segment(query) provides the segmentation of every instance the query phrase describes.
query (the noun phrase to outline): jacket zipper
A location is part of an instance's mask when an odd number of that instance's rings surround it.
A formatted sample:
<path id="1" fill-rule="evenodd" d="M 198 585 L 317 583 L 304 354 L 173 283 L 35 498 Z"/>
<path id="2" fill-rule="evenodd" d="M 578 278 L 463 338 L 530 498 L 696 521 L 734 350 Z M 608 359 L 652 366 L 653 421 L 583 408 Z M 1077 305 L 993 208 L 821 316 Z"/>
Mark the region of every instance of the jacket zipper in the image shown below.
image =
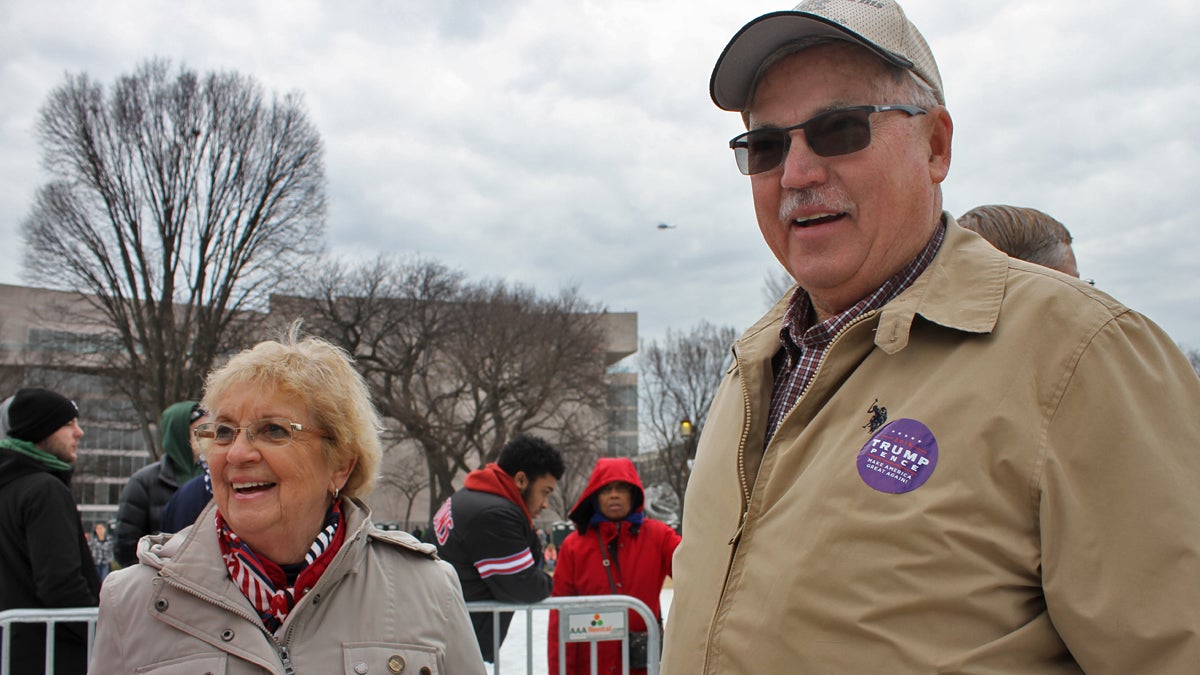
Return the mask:
<path id="1" fill-rule="evenodd" d="M 249 615 L 236 606 L 220 602 L 210 596 L 204 595 L 178 583 L 169 577 L 162 577 L 165 583 L 190 595 L 226 610 L 251 623 L 257 623 L 262 631 L 271 641 L 279 658 L 285 675 L 295 675 L 295 670 L 290 658 L 290 650 L 288 646 L 294 625 L 289 625 L 282 641 L 262 625 L 260 617 Z M 326 581 L 331 570 L 327 569 L 321 576 L 317 585 L 309 593 L 318 592 L 323 589 L 322 582 Z M 344 542 L 343 548 L 358 542 L 362 534 L 361 530 L 353 534 L 352 540 Z"/>
<path id="2" fill-rule="evenodd" d="M 305 599 L 308 599 L 315 594 L 318 598 L 326 587 L 332 583 L 331 579 L 336 578 L 340 579 L 346 573 L 340 570 L 346 563 L 352 550 L 346 548 L 357 544 L 364 535 L 362 527 L 353 533 L 353 537 L 343 541 L 342 549 L 348 553 L 338 560 L 339 566 L 336 570 L 331 567 L 326 569 L 319 578 L 316 585 L 305 594 Z M 295 675 L 295 671 L 291 661 L 289 645 L 295 624 L 290 622 L 281 642 L 271 635 L 272 639 L 278 646 L 278 651 L 284 670 L 285 675 Z"/>
<path id="3" fill-rule="evenodd" d="M 740 484 L 744 506 L 740 516 L 738 526 L 728 543 L 735 551 L 748 518 L 748 514 L 752 493 L 745 467 L 745 450 L 750 428 L 750 399 L 744 378 L 739 375 L 739 381 L 742 390 L 744 415 L 743 422 L 743 432 L 739 440 L 737 463 Z M 872 310 L 857 317 L 840 329 L 831 340 L 829 346 L 822 354 L 813 374 L 788 413 L 795 409 L 811 388 L 826 360 L 840 338 L 855 325 L 877 314 L 879 310 Z M 743 371 L 739 353 L 734 348 L 734 357 L 738 365 L 739 373 Z"/>
<path id="4" fill-rule="evenodd" d="M 289 649 L 286 645 L 280 644 L 278 650 L 284 670 L 285 675 L 295 675 L 295 671 L 290 660 L 289 653 Z"/>
<path id="5" fill-rule="evenodd" d="M 187 594 L 219 607 L 253 624 L 257 623 L 262 631 L 271 641 L 284 669 L 285 675 L 296 675 L 291 663 L 287 646 L 281 642 L 261 624 L 261 618 L 257 616 L 252 616 L 242 611 L 239 607 L 221 602 L 210 596 L 204 595 L 178 583 L 168 577 L 162 577 L 165 583 Z"/>
<path id="6" fill-rule="evenodd" d="M 730 547 L 729 560 L 718 604 L 718 608 L 725 604 L 729 578 L 736 556 L 741 537 L 748 520 L 752 489 L 745 471 L 745 451 L 750 428 L 750 398 L 745 379 L 741 374 L 743 370 L 739 352 L 735 347 L 733 351 L 739 372 L 739 380 L 743 396 L 743 431 L 739 440 L 737 462 L 740 486 L 744 503 L 737 528 L 728 543 Z M 814 371 L 813 376 L 797 398 L 796 402 L 788 413 L 792 412 L 811 388 L 825 362 L 841 337 L 851 328 L 877 314 L 879 310 L 872 310 L 857 317 L 836 333 L 823 353 Z M 714 614 L 709 631 L 709 639 L 704 660 L 704 672 L 709 672 L 712 650 L 715 644 L 711 638 L 715 631 L 717 618 Z"/>
<path id="7" fill-rule="evenodd" d="M 739 373 L 739 383 L 743 397 L 743 431 L 740 437 L 737 452 L 737 467 L 739 480 L 743 501 L 743 506 L 739 519 L 738 526 L 728 544 L 736 549 L 736 544 L 740 537 L 746 521 L 751 497 L 745 466 L 745 449 L 751 424 L 750 405 L 750 398 L 745 379 L 740 374 L 744 372 L 739 352 L 736 348 L 733 350 Z M 730 563 L 732 564 L 732 551 Z"/>

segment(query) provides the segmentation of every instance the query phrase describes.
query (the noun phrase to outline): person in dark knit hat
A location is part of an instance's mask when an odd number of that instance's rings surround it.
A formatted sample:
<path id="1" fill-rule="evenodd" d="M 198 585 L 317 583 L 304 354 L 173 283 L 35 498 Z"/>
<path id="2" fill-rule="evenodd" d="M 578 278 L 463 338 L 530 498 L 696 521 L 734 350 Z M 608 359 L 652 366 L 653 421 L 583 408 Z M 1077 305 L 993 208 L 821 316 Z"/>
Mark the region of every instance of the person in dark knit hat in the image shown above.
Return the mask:
<path id="1" fill-rule="evenodd" d="M 8 437 L 0 440 L 0 609 L 90 607 L 98 605 L 100 583 L 85 537 L 76 504 L 70 490 L 71 471 L 83 432 L 78 423 L 78 409 L 72 401 L 48 389 L 24 388 L 15 393 L 8 408 Z M 11 673 L 44 672 L 45 626 L 36 623 L 12 626 L 11 653 L 0 657 L 10 662 Z M 85 673 L 87 665 L 86 634 L 83 624 L 58 624 L 55 642 L 55 673 Z"/>

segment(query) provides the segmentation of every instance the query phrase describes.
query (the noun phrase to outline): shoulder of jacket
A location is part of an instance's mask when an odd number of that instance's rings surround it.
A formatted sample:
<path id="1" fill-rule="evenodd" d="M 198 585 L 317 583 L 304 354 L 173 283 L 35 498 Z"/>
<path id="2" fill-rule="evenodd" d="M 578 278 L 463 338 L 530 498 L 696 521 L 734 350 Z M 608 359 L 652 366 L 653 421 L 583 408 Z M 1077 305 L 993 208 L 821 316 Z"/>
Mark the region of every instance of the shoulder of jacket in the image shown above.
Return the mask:
<path id="1" fill-rule="evenodd" d="M 144 490 L 148 490 L 150 485 L 157 480 L 161 465 L 161 460 L 151 463 L 135 471 L 128 481 L 127 486 L 134 485 Z"/>
<path id="2" fill-rule="evenodd" d="M 434 544 L 426 543 L 420 541 L 412 535 L 406 532 L 397 530 L 383 530 L 372 526 L 367 532 L 370 539 L 377 542 L 388 544 L 395 547 L 423 555 L 432 559 L 438 559 L 437 548 Z"/>
<path id="3" fill-rule="evenodd" d="M 38 501 L 45 501 L 49 498 L 59 502 L 64 495 L 70 498 L 71 506 L 76 506 L 69 486 L 48 469 L 29 472 L 13 478 L 5 487 L 12 486 L 24 496 L 33 498 Z"/>
<path id="4" fill-rule="evenodd" d="M 1078 341 L 1090 341 L 1102 332 L 1123 330 L 1131 318 L 1135 324 L 1143 316 L 1132 310 L 1106 293 L 1083 282 L 1023 261 L 1011 260 L 1010 265 L 1010 276 L 1003 303 L 999 322 L 1018 326 L 1032 322 L 1045 327 L 1052 327 L 1058 341 L 1065 345 L 1072 345 Z"/>
<path id="5" fill-rule="evenodd" d="M 452 507 L 455 511 L 455 515 L 464 515 L 470 518 L 498 516 L 509 518 L 514 516 L 523 519 L 523 509 L 511 500 L 503 496 L 487 492 L 471 490 L 462 490 L 452 498 Z"/>
<path id="6" fill-rule="evenodd" d="M 40 467 L 25 471 L 19 475 L 13 476 L 11 481 L 15 482 L 20 481 L 26 483 L 33 483 L 37 484 L 44 483 L 56 483 L 63 486 L 62 481 L 55 476 L 48 468 Z"/>
<path id="7" fill-rule="evenodd" d="M 644 519 L 642 525 L 642 530 L 647 531 L 665 532 L 672 529 L 671 527 L 664 522 L 647 516 Z"/>
<path id="8" fill-rule="evenodd" d="M 588 546 L 587 535 L 582 533 L 577 530 L 572 530 L 563 540 L 557 549 L 560 556 L 564 551 L 578 547 L 583 547 Z M 593 535 L 592 540 L 596 539 Z"/>

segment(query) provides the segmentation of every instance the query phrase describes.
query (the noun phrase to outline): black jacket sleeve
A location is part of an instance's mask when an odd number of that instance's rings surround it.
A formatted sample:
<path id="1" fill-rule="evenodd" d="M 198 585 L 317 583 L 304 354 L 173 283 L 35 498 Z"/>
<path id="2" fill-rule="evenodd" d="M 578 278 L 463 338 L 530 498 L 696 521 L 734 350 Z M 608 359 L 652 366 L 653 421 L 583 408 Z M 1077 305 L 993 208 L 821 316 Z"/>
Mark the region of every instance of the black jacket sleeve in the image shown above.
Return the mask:
<path id="1" fill-rule="evenodd" d="M 145 467 L 133 475 L 122 491 L 118 507 L 116 528 L 113 534 L 113 557 L 123 568 L 137 563 L 136 548 L 139 539 L 149 533 L 150 503 L 150 496 L 147 484 L 144 478 Z"/>
<path id="2" fill-rule="evenodd" d="M 496 600 L 522 603 L 537 602 L 549 597 L 552 589 L 552 578 L 543 571 L 540 547 L 530 525 L 521 512 L 513 508 L 490 508 L 479 514 L 471 528 L 473 534 L 468 543 L 469 552 L 479 574 Z"/>
<path id="3" fill-rule="evenodd" d="M 84 564 L 90 561 L 90 552 L 85 557 L 86 545 L 83 540 L 77 508 L 68 488 L 58 480 L 48 476 L 42 488 L 30 494 L 31 503 L 27 508 L 26 544 L 32 566 L 33 579 L 37 595 L 47 608 L 93 607 L 98 604 L 98 577 L 94 587 L 87 579 L 95 576 L 94 567 L 84 570 Z"/>

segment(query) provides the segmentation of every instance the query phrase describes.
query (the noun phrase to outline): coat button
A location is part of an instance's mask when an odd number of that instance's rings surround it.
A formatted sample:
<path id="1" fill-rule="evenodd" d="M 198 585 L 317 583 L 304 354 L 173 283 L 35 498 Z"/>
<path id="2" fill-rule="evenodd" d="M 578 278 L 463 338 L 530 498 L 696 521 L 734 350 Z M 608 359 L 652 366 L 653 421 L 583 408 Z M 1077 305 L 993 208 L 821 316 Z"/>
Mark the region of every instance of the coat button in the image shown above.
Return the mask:
<path id="1" fill-rule="evenodd" d="M 235 636 L 235 632 L 231 629 L 227 628 L 222 631 L 220 636 L 222 640 L 228 642 L 233 640 Z"/>
<path id="2" fill-rule="evenodd" d="M 313 596 L 313 600 L 312 601 L 313 605 L 318 605 L 321 601 L 321 594 L 317 594 Z"/>
<path id="3" fill-rule="evenodd" d="M 404 659 L 398 655 L 393 655 L 388 659 L 387 664 L 388 670 L 392 673 L 398 674 L 403 672 L 406 666 Z"/>
<path id="4" fill-rule="evenodd" d="M 359 662 L 354 664 L 353 668 L 354 672 L 360 675 L 364 675 L 368 672 L 369 668 L 365 662 Z"/>
<path id="5" fill-rule="evenodd" d="M 169 606 L 168 600 L 164 598 L 160 598 L 155 602 L 154 606 L 157 611 L 163 612 L 167 610 Z"/>
<path id="6" fill-rule="evenodd" d="M 432 675 L 432 673 L 431 669 L 427 666 L 423 666 L 420 670 L 420 675 Z"/>

